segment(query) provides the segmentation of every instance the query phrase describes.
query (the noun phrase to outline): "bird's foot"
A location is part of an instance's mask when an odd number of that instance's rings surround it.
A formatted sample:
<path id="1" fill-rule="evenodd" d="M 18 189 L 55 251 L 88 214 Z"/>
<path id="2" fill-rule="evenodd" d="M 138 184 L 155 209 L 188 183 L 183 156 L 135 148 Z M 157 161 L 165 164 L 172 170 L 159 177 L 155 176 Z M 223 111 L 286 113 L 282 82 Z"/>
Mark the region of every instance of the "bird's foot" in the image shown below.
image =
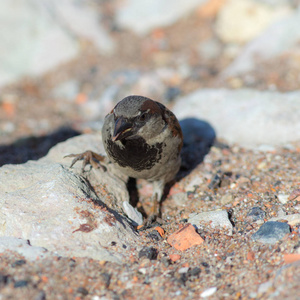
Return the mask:
<path id="1" fill-rule="evenodd" d="M 80 160 L 83 160 L 81 171 L 83 174 L 86 165 L 89 164 L 94 168 L 97 169 L 97 168 L 101 168 L 105 171 L 106 171 L 106 167 L 102 164 L 100 163 L 105 161 L 105 156 L 103 156 L 92 151 L 89 150 L 82 153 L 76 154 L 71 154 L 64 156 L 64 158 L 69 157 L 74 157 L 74 158 L 70 166 L 71 169 L 75 163 Z"/>
<path id="2" fill-rule="evenodd" d="M 161 225 L 163 224 L 163 220 L 156 214 L 152 214 L 148 216 L 143 223 L 143 227 L 146 228 L 150 228 L 156 226 Z"/>

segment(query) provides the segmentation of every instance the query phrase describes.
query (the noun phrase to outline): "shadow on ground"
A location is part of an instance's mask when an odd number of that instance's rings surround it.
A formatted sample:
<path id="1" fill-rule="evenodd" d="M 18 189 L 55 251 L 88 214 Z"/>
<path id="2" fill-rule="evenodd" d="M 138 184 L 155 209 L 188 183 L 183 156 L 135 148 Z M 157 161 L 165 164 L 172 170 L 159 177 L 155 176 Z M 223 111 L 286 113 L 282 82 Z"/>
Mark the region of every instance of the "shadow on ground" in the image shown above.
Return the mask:
<path id="1" fill-rule="evenodd" d="M 181 126 L 184 138 L 183 148 L 181 153 L 182 159 L 182 164 L 178 176 L 180 178 L 187 176 L 188 174 L 202 162 L 205 156 L 209 151 L 214 142 L 216 137 L 216 133 L 214 129 L 208 122 L 194 118 L 186 118 L 179 122 Z"/>
<path id="2" fill-rule="evenodd" d="M 19 164 L 27 162 L 29 160 L 36 160 L 46 155 L 51 148 L 58 143 L 66 140 L 69 138 L 76 136 L 80 134 L 80 132 L 74 130 L 69 127 L 62 127 L 47 135 L 38 137 L 32 136 L 27 137 L 19 139 L 12 144 L 8 145 L 0 145 L 0 166 L 7 164 Z"/>

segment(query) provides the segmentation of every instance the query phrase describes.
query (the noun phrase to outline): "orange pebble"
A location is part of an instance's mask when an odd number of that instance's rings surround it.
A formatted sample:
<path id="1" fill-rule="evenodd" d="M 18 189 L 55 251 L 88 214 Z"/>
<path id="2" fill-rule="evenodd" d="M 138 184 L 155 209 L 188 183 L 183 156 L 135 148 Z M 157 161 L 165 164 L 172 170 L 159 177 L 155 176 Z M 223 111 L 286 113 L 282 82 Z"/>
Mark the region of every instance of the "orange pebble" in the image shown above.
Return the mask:
<path id="1" fill-rule="evenodd" d="M 294 253 L 292 254 L 284 254 L 283 259 L 284 257 L 284 262 L 287 264 L 289 264 L 300 260 L 300 254 Z"/>
<path id="2" fill-rule="evenodd" d="M 170 254 L 169 257 L 171 261 L 175 262 L 180 259 L 181 259 L 181 256 L 178 254 Z"/>
<path id="3" fill-rule="evenodd" d="M 158 226 L 154 228 L 157 232 L 158 230 L 158 233 L 161 235 L 159 236 L 163 236 L 165 232 L 164 229 Z"/>
<path id="4" fill-rule="evenodd" d="M 250 250 L 247 254 L 247 260 L 252 261 L 255 259 L 255 253 L 251 251 Z"/>
<path id="5" fill-rule="evenodd" d="M 47 276 L 42 275 L 41 278 L 42 282 L 47 283 L 49 280 Z"/>
<path id="6" fill-rule="evenodd" d="M 176 249 L 179 250 L 183 251 L 195 245 L 199 245 L 203 243 L 204 241 L 201 237 L 196 231 L 193 225 L 189 224 L 187 224 L 182 228 L 177 231 L 168 237 L 167 242 Z"/>

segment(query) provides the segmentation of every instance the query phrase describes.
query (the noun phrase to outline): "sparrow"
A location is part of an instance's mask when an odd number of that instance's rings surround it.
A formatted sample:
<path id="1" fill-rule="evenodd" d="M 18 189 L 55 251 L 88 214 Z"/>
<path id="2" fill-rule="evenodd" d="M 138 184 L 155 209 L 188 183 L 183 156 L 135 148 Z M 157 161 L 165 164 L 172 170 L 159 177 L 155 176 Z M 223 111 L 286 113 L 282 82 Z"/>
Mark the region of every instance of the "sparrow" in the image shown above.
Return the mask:
<path id="1" fill-rule="evenodd" d="M 102 139 L 107 156 L 110 162 L 113 163 L 115 168 L 127 176 L 138 179 L 145 179 L 153 183 L 153 193 L 152 197 L 153 203 L 152 212 L 147 219 L 147 225 L 156 220 L 160 213 L 159 204 L 162 199 L 165 185 L 174 179 L 180 168 L 181 162 L 181 151 L 183 143 L 183 137 L 180 125 L 175 115 L 161 103 L 145 97 L 136 95 L 131 95 L 118 102 L 111 112 L 106 116 L 102 129 Z M 67 157 L 75 157 L 72 162 L 71 167 L 79 160 L 83 159 L 83 169 L 89 163 L 94 167 L 100 166 L 104 169 L 105 156 L 100 155 L 91 151 L 87 151 L 80 154 L 71 154 Z M 96 159 L 99 163 L 95 164 Z"/>

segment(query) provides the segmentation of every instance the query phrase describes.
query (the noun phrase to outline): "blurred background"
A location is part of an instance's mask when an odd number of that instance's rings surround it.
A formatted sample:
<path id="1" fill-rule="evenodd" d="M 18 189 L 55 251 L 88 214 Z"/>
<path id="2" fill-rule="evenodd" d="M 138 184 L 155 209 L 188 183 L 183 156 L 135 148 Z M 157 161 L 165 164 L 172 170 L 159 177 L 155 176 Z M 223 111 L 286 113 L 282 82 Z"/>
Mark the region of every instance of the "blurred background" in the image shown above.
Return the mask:
<path id="1" fill-rule="evenodd" d="M 101 129 L 101 121 L 117 102 L 129 94 L 140 94 L 162 102 L 172 109 L 177 103 L 177 112 L 184 107 L 185 99 L 199 91 L 218 92 L 212 97 L 230 100 L 232 94 L 228 94 L 228 90 L 241 91 L 249 94 L 234 94 L 237 102 L 243 95 L 248 99 L 255 98 L 254 107 L 260 103 L 260 92 L 269 91 L 262 98 L 267 97 L 266 106 L 262 106 L 262 111 L 269 115 L 273 109 L 267 109 L 275 95 L 280 98 L 278 103 L 284 103 L 284 97 L 299 88 L 300 76 L 300 0 L 83 0 L 10 0 L 0 2 L 0 147 L 1 164 L 21 162 L 43 156 L 54 143 L 83 132 L 89 132 Z M 281 122 L 283 118 L 295 120 L 289 114 L 279 115 L 284 109 L 278 106 L 276 110 L 276 122 Z M 209 114 L 215 109 L 208 98 L 206 117 L 210 120 Z M 300 104 L 294 100 L 290 110 L 296 113 Z M 214 118 L 221 121 L 222 117 L 233 117 L 222 112 Z M 204 93 L 199 99 L 212 96 Z M 226 126 L 221 123 L 219 132 Z M 227 106 L 223 102 L 222 111 Z M 192 111 L 198 108 L 191 106 Z M 291 94 L 298 98 L 299 94 Z M 251 105 L 246 107 L 251 110 Z"/>

